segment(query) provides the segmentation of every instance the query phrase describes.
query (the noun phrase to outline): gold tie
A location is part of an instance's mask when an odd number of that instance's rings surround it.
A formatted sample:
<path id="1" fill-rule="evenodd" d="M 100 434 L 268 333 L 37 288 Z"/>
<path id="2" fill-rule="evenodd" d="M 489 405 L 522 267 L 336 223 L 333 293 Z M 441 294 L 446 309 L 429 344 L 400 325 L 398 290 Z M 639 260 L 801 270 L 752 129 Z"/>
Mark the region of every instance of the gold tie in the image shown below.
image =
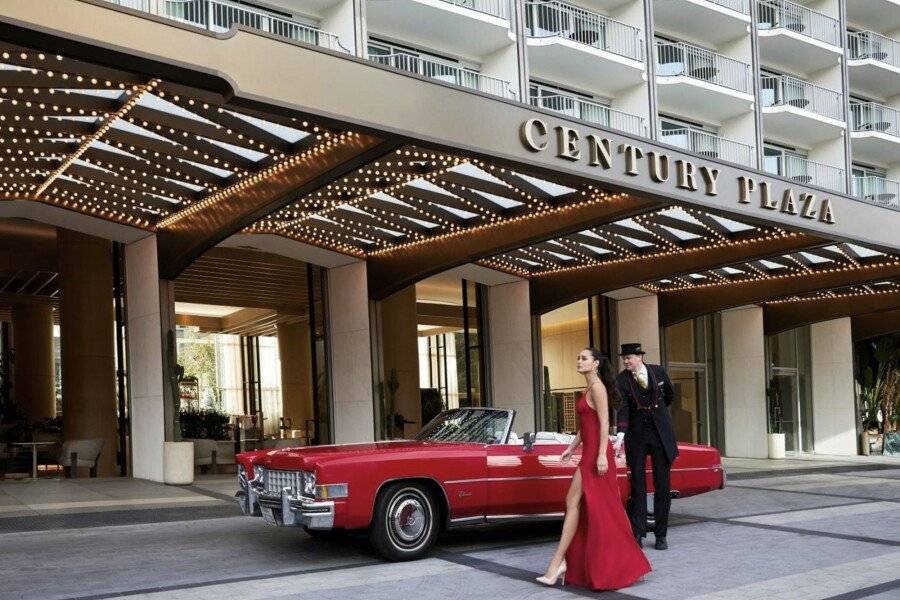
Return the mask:
<path id="1" fill-rule="evenodd" d="M 635 372 L 635 377 L 639 384 L 642 389 L 647 389 L 648 385 L 647 380 L 643 372 Z"/>

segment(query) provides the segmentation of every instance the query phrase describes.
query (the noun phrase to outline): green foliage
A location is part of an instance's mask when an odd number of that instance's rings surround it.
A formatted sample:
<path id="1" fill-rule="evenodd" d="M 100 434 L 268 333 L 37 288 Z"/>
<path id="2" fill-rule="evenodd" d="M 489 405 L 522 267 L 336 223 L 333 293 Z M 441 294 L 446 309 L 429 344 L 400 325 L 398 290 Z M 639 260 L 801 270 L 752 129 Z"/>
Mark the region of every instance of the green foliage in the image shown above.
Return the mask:
<path id="1" fill-rule="evenodd" d="M 777 385 L 774 376 L 770 381 L 766 391 L 768 402 L 770 433 L 775 434 L 783 433 L 783 400 L 780 388 Z"/>
<path id="2" fill-rule="evenodd" d="M 432 388 L 424 388 L 420 390 L 420 397 L 422 417 L 423 424 L 426 424 L 439 414 L 445 409 L 445 404 L 442 398 L 439 390 Z"/>
<path id="3" fill-rule="evenodd" d="M 201 392 L 207 390 L 212 391 L 211 405 L 217 410 L 222 411 L 222 390 L 218 385 L 216 355 L 215 345 L 211 343 L 190 343 L 182 345 L 179 349 L 178 362 L 183 366 L 184 372 L 183 380 L 191 377 L 196 378 Z M 206 398 L 200 397 L 201 402 Z"/>
<path id="4" fill-rule="evenodd" d="M 896 421 L 900 415 L 900 397 L 893 382 L 897 376 L 896 371 L 900 370 L 900 334 L 892 334 L 865 341 L 857 346 L 858 364 L 856 377 L 859 388 L 859 399 L 860 425 L 867 430 L 878 429 L 881 423 L 887 432 L 891 421 Z"/>
<path id="5" fill-rule="evenodd" d="M 214 409 L 205 408 L 201 409 L 186 408 L 180 411 L 180 422 L 181 432 L 184 438 L 193 439 L 200 438 L 220 440 L 227 439 L 229 416 Z"/>
<path id="6" fill-rule="evenodd" d="M 402 432 L 404 417 L 395 411 L 396 403 L 396 394 L 400 386 L 400 384 L 396 369 L 391 369 L 388 377 L 385 382 L 378 382 L 376 389 L 382 409 L 382 434 L 385 439 L 389 439 L 394 437 L 395 431 L 399 426 Z"/>

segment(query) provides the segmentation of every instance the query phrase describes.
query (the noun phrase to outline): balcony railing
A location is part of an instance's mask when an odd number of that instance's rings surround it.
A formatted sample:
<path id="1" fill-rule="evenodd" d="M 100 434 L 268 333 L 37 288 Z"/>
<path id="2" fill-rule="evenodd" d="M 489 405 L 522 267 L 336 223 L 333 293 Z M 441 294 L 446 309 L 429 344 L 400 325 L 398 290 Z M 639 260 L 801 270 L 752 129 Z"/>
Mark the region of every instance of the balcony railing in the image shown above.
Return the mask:
<path id="1" fill-rule="evenodd" d="M 733 10 L 742 14 L 749 14 L 750 10 L 749 5 L 749 0 L 707 0 L 712 3 Z"/>
<path id="2" fill-rule="evenodd" d="M 616 110 L 592 101 L 532 85 L 530 96 L 530 103 L 534 106 L 556 112 L 621 131 L 641 136 L 646 136 L 646 129 L 644 119 L 639 116 Z"/>
<path id="3" fill-rule="evenodd" d="M 900 138 L 900 111 L 894 108 L 875 103 L 850 104 L 852 132 L 873 132 L 882 133 Z"/>
<path id="4" fill-rule="evenodd" d="M 788 178 L 803 184 L 810 184 L 836 191 L 844 191 L 845 187 L 844 173 L 843 169 L 815 162 L 798 156 L 788 155 L 781 155 L 777 156 L 766 156 L 764 160 L 765 171 Z"/>
<path id="5" fill-rule="evenodd" d="M 758 27 L 762 29 L 784 28 L 819 41 L 836 46 L 841 46 L 841 39 L 839 21 L 829 16 L 806 7 L 786 0 L 758 0 Z"/>
<path id="6" fill-rule="evenodd" d="M 775 106 L 791 106 L 823 116 L 842 121 L 843 117 L 841 93 L 822 87 L 785 75 L 761 77 L 761 102 L 764 107 Z"/>
<path id="7" fill-rule="evenodd" d="M 223 0 L 105 0 L 110 3 L 216 32 L 226 32 L 236 24 L 287 39 L 303 42 L 341 52 L 350 53 L 348 49 L 342 46 L 337 35 L 316 28 L 269 12 L 243 5 L 236 4 Z"/>
<path id="8" fill-rule="evenodd" d="M 643 61 L 643 52 L 640 31 L 636 28 L 601 15 L 558 1 L 544 2 L 530 0 L 526 2 L 526 26 L 530 37 L 542 38 L 547 37 L 560 37 L 639 61 Z"/>
<path id="9" fill-rule="evenodd" d="M 406 53 L 376 54 L 370 53 L 369 60 L 385 65 L 433 79 L 494 95 L 506 98 L 516 98 L 517 94 L 513 90 L 510 82 L 483 74 L 457 65 Z"/>
<path id="10" fill-rule="evenodd" d="M 848 32 L 848 50 L 849 58 L 853 60 L 871 59 L 900 68 L 900 42 L 870 31 L 862 32 Z"/>
<path id="11" fill-rule="evenodd" d="M 863 177 L 853 177 L 852 181 L 853 189 L 853 196 L 868 203 L 889 208 L 900 211 L 900 182 L 876 176 L 867 176 Z"/>
<path id="12" fill-rule="evenodd" d="M 499 17 L 505 19 L 509 19 L 509 2 L 506 0 L 443 0 L 443 1 L 454 5 L 463 7 L 483 13 Z"/>
<path id="13" fill-rule="evenodd" d="M 734 59 L 682 42 L 670 42 L 656 41 L 657 65 L 657 76 L 663 77 L 672 76 L 684 76 L 745 93 L 751 93 L 752 82 L 750 65 Z"/>
<path id="14" fill-rule="evenodd" d="M 659 140 L 664 143 L 670 144 L 704 156 L 749 166 L 751 161 L 752 151 L 752 146 L 726 138 L 717 136 L 709 132 L 688 127 L 673 129 L 660 129 L 659 134 Z"/>

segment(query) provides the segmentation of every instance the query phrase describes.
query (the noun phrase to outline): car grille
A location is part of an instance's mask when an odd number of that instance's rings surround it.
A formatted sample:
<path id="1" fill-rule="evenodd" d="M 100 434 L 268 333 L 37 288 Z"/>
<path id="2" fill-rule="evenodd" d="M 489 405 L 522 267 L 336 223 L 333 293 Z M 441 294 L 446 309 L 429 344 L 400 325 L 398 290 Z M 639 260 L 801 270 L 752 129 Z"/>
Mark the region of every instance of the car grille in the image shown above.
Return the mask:
<path id="1" fill-rule="evenodd" d="M 265 469 L 264 488 L 266 492 L 278 494 L 285 488 L 289 488 L 295 492 L 301 489 L 301 473 L 298 471 L 288 471 Z"/>

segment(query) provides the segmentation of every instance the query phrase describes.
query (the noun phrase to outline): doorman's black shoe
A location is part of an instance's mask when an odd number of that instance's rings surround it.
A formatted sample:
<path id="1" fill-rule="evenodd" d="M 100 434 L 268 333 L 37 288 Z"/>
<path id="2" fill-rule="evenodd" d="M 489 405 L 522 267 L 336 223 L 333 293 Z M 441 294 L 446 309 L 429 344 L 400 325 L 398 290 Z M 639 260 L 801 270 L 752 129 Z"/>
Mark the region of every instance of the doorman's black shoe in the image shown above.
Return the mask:
<path id="1" fill-rule="evenodd" d="M 660 550 L 666 550 L 668 549 L 668 545 L 666 540 L 664 536 L 655 540 L 655 549 Z"/>

